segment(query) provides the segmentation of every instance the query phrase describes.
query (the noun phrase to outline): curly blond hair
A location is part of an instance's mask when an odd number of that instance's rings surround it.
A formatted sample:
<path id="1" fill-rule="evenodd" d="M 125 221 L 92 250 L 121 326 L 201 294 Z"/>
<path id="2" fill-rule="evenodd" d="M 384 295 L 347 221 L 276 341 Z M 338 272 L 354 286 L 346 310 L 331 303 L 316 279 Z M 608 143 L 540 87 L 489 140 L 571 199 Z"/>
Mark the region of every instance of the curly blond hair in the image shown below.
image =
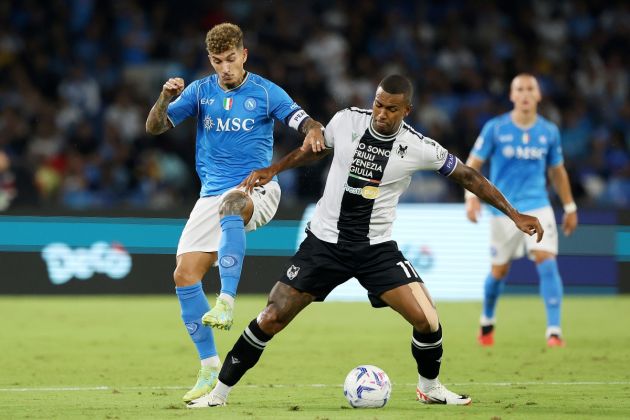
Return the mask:
<path id="1" fill-rule="evenodd" d="M 222 23 L 215 26 L 207 32 L 206 39 L 206 43 L 207 51 L 211 54 L 220 54 L 232 48 L 243 48 L 243 32 L 239 26 L 231 23 Z"/>

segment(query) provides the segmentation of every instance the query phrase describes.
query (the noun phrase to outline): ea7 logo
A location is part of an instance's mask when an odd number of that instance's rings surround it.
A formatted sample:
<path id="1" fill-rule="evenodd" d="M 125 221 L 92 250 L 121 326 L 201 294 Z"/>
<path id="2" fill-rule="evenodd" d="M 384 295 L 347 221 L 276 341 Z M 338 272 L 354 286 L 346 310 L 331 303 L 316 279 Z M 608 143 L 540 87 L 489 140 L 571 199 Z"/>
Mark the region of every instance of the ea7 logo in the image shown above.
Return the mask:
<path id="1" fill-rule="evenodd" d="M 293 280 L 298 274 L 300 269 L 301 268 L 294 265 L 291 265 L 288 269 L 286 273 L 286 274 L 289 279 L 289 280 Z"/>
<path id="2" fill-rule="evenodd" d="M 398 155 L 402 158 L 406 155 L 408 147 L 409 146 L 398 145 L 398 147 L 396 151 Z"/>

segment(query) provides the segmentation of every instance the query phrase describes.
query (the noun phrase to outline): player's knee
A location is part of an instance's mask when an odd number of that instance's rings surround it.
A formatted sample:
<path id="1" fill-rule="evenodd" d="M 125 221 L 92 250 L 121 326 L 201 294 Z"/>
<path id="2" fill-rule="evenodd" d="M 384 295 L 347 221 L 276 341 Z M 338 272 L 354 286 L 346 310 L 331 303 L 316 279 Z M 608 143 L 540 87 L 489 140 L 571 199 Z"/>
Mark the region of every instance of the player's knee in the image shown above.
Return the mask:
<path id="1" fill-rule="evenodd" d="M 258 323 L 260 328 L 267 334 L 273 336 L 282 330 L 288 323 L 288 317 L 283 312 L 280 307 L 273 303 L 270 303 L 258 317 Z"/>
<path id="2" fill-rule="evenodd" d="M 491 272 L 492 272 L 492 276 L 496 279 L 502 279 L 508 275 L 509 270 L 510 266 L 508 265 L 502 265 L 500 266 L 493 266 Z"/>
<path id="3" fill-rule="evenodd" d="M 534 252 L 533 254 L 536 264 L 538 264 L 542 263 L 547 260 L 555 258 L 555 254 L 553 254 L 549 252 Z"/>
<path id="4" fill-rule="evenodd" d="M 436 314 L 426 314 L 422 313 L 414 317 L 413 324 L 414 329 L 422 333 L 428 334 L 437 331 L 439 327 L 439 320 Z"/>
<path id="5" fill-rule="evenodd" d="M 241 215 L 245 209 L 247 205 L 248 201 L 248 197 L 246 193 L 239 191 L 233 191 L 226 195 L 222 200 L 219 210 L 220 216 L 222 217 L 230 215 Z"/>
<path id="6" fill-rule="evenodd" d="M 202 276 L 194 270 L 190 270 L 188 267 L 184 266 L 178 265 L 174 271 L 173 276 L 174 282 L 177 287 L 182 287 L 192 285 L 200 281 Z"/>

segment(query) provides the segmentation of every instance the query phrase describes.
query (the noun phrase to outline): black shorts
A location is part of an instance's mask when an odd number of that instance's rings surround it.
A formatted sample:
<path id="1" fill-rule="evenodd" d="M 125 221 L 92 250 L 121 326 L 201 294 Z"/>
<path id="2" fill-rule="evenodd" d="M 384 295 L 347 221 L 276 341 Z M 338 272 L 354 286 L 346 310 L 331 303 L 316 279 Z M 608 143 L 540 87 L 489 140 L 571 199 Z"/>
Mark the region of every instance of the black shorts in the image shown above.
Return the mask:
<path id="1" fill-rule="evenodd" d="M 400 286 L 414 282 L 423 282 L 410 263 L 399 250 L 395 241 L 390 241 L 374 245 L 359 243 L 331 243 L 320 240 L 307 230 L 307 237 L 301 244 L 296 254 L 292 257 L 279 281 L 300 291 L 309 293 L 315 296 L 317 301 L 323 301 L 330 292 L 337 286 L 354 277 L 368 292 L 368 296 L 373 307 L 383 307 L 388 306 L 378 297 L 385 292 Z"/>

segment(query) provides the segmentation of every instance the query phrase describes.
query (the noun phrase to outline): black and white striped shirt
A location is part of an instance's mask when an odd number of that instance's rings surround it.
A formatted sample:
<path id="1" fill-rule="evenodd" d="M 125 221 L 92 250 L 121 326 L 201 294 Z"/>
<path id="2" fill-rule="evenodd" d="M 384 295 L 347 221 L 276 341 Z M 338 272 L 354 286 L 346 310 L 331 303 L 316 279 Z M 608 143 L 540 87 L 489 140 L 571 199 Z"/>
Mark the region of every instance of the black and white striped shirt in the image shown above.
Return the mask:
<path id="1" fill-rule="evenodd" d="M 418 170 L 435 170 L 446 176 L 450 176 L 459 161 L 437 142 L 419 133 L 403 122 L 396 133 L 386 136 L 377 133 L 372 127 L 372 111 L 353 107 L 338 112 L 327 125 L 325 131 L 326 146 L 334 149 L 334 156 L 328 176 L 323 196 L 319 201 L 309 227 L 313 234 L 321 240 L 332 243 L 347 242 L 367 242 L 375 244 L 390 240 L 393 222 L 396 217 L 396 208 L 400 196 L 408 187 L 413 173 Z"/>

